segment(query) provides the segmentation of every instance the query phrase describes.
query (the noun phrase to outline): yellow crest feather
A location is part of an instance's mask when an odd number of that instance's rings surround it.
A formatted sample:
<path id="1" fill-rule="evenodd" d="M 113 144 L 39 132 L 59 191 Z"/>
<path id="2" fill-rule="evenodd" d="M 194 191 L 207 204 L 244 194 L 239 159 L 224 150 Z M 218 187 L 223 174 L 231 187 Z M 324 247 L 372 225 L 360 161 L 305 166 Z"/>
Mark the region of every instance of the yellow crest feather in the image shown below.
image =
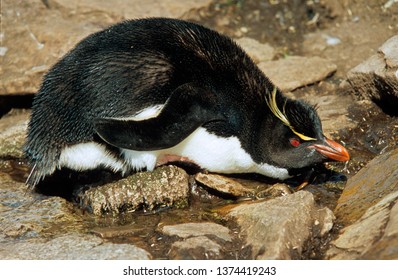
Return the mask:
<path id="1" fill-rule="evenodd" d="M 265 99 L 268 106 L 273 114 L 287 126 L 291 129 L 293 133 L 297 135 L 299 138 L 305 141 L 316 140 L 315 138 L 309 137 L 296 131 L 291 124 L 287 117 L 285 113 L 285 108 L 286 102 L 285 100 L 285 104 L 283 108 L 283 112 L 279 109 L 276 102 L 276 97 L 277 89 L 275 86 L 273 90 L 269 97 Z"/>

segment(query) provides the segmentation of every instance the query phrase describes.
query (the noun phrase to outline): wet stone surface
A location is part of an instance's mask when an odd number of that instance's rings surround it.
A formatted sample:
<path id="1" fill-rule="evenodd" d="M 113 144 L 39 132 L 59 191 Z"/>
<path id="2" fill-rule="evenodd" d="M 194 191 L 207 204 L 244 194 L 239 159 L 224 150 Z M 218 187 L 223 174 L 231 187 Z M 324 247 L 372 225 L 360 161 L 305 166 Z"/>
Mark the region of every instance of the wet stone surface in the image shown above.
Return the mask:
<path id="1" fill-rule="evenodd" d="M 60 260 L 89 260 L 108 259 L 106 260 L 117 259 L 121 260 L 130 259 L 137 259 L 141 260 L 150 259 L 150 254 L 144 250 L 133 245 L 125 244 L 118 244 L 106 243 L 100 238 L 95 236 L 84 234 L 68 233 L 70 234 L 61 235 L 52 239 L 46 239 L 40 238 L 24 240 L 16 243 L 10 240 L 5 240 L 0 243 L 0 259 L 4 259 L 51 260 L 55 259 Z"/>

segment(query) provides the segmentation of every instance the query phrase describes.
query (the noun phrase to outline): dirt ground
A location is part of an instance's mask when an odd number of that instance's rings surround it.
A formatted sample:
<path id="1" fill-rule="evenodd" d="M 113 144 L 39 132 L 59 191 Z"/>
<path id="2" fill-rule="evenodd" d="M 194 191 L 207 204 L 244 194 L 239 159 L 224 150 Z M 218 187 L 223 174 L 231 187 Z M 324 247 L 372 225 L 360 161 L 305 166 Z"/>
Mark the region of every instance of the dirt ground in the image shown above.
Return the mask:
<path id="1" fill-rule="evenodd" d="M 398 33 L 398 4 L 393 1 L 383 0 L 358 1 L 340 0 L 317 0 L 303 1 L 297 0 L 291 1 L 283 0 L 258 1 L 254 0 L 219 0 L 214 3 L 209 10 L 200 12 L 201 18 L 197 20 L 232 37 L 238 37 L 245 36 L 255 38 L 262 42 L 266 42 L 277 48 L 279 56 L 294 55 L 318 55 L 330 59 L 339 66 L 334 78 L 345 78 L 347 71 L 372 55 L 385 40 Z M 324 44 L 324 40 L 329 40 L 329 45 Z"/>

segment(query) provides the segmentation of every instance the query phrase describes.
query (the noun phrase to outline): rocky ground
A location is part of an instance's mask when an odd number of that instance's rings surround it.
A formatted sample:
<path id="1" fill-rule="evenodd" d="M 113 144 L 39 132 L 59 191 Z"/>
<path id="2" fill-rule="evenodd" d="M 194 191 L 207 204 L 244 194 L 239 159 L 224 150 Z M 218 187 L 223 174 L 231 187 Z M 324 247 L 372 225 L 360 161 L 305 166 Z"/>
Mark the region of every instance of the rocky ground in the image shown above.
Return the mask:
<path id="1" fill-rule="evenodd" d="M 389 0 L 355 1 L 214 1 L 206 0 L 184 1 L 126 1 L 72 0 L 2 0 L 0 90 L 0 259 L 398 259 L 398 35 L 398 2 Z M 28 190 L 24 184 L 29 168 L 24 161 L 22 151 L 32 97 L 39 87 L 43 74 L 80 39 L 111 24 L 126 19 L 151 16 L 177 17 L 202 23 L 234 38 L 248 52 L 263 71 L 292 98 L 301 98 L 317 105 L 326 135 L 343 143 L 351 153 L 352 159 L 346 164 L 330 164 L 319 170 L 311 184 L 302 190 L 296 191 L 297 181 L 277 182 L 258 176 L 227 176 L 194 172 L 188 168 L 164 166 L 151 173 L 143 172 L 95 187 L 84 186 L 71 190 L 50 181 L 48 188 L 37 191 Z M 92 173 L 85 176 L 109 176 L 109 174 Z"/>

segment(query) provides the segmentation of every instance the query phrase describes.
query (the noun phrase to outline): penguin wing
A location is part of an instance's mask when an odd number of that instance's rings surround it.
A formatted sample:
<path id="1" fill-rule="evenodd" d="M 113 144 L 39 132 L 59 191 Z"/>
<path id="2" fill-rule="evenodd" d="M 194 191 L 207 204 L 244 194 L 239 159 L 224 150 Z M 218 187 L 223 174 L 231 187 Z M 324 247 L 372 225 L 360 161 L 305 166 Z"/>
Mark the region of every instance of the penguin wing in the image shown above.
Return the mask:
<path id="1" fill-rule="evenodd" d="M 174 146 L 181 142 L 200 126 L 206 123 L 218 121 L 225 121 L 226 119 L 220 112 L 216 95 L 210 91 L 201 88 L 191 84 L 184 84 L 173 91 L 170 97 L 167 101 L 159 114 L 155 117 L 143 120 L 114 119 L 110 118 L 97 119 L 94 124 L 95 129 L 98 135 L 106 142 L 111 145 L 122 148 L 141 151 L 166 149 Z"/>

